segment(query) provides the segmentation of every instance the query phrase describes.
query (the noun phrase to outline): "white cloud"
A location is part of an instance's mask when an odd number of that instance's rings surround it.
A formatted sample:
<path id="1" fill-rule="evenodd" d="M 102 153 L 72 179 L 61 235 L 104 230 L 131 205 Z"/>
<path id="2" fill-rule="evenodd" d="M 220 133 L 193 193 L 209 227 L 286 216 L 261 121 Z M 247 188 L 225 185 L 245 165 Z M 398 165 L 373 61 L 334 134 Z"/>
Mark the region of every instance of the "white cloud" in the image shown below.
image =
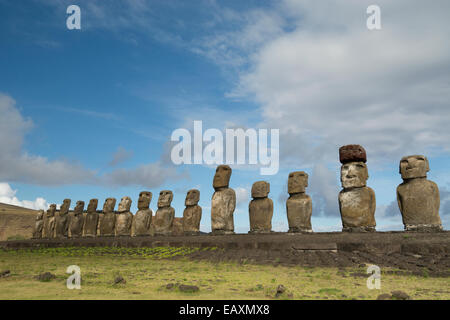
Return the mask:
<path id="1" fill-rule="evenodd" d="M 250 56 L 250 69 L 242 74 L 236 94 L 253 97 L 262 107 L 261 111 L 267 126 L 281 129 L 281 151 L 283 158 L 294 157 L 306 163 L 319 160 L 328 161 L 336 159 L 337 147 L 350 143 L 360 143 L 367 149 L 369 160 L 398 160 L 402 155 L 412 153 L 448 153 L 450 149 L 447 142 L 450 138 L 450 127 L 446 124 L 450 116 L 448 105 L 450 98 L 450 41 L 448 37 L 450 27 L 445 8 L 450 9 L 449 1 L 436 1 L 432 3 L 424 1 L 379 1 L 384 21 L 382 31 L 368 31 L 365 25 L 365 15 L 366 1 L 347 1 L 338 5 L 332 1 L 324 1 L 314 4 L 304 1 L 285 1 L 278 14 L 286 19 L 290 18 L 296 20 L 296 28 L 266 42 L 259 51 Z M 291 147 L 294 141 L 297 148 Z"/>
<path id="2" fill-rule="evenodd" d="M 27 208 L 37 210 L 41 209 L 44 210 L 48 209 L 48 205 L 47 201 L 43 198 L 39 197 L 33 201 L 25 200 L 19 200 L 16 196 L 17 190 L 13 190 L 8 183 L 0 182 L 0 203 L 3 203 Z"/>
<path id="3" fill-rule="evenodd" d="M 23 117 L 16 106 L 16 102 L 10 96 L 0 93 L 0 151 L 0 177 L 1 181 L 18 182 L 42 185 L 82 184 L 116 186 L 124 186 L 133 185 L 151 188 L 158 187 L 168 179 L 175 179 L 187 178 L 185 173 L 178 174 L 175 168 L 166 163 L 159 161 L 128 169 L 117 169 L 99 176 L 96 171 L 84 167 L 78 163 L 65 160 L 51 160 L 39 155 L 32 155 L 23 150 L 23 145 L 26 134 L 33 128 L 32 120 Z M 129 157 L 129 152 L 119 149 L 114 158 L 112 164 L 117 164 Z"/>
<path id="4" fill-rule="evenodd" d="M 113 153 L 112 159 L 109 163 L 110 166 L 115 166 L 123 163 L 132 158 L 133 154 L 133 152 L 127 150 L 121 146 L 119 146 L 114 154 Z"/>
<path id="5" fill-rule="evenodd" d="M 238 205 L 249 203 L 249 193 L 248 189 L 242 187 L 238 187 L 234 189 L 236 194 L 236 206 L 240 206 Z"/>

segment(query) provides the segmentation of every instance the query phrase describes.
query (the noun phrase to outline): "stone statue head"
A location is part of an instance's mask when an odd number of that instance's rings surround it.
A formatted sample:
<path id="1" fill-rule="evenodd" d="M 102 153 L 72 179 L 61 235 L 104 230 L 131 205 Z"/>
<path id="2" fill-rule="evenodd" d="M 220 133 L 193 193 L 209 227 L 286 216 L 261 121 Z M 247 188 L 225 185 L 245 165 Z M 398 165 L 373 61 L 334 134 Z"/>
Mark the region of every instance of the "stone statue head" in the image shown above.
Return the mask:
<path id="1" fill-rule="evenodd" d="M 116 203 L 116 199 L 114 198 L 107 198 L 105 201 L 103 208 L 103 212 L 113 212 Z"/>
<path id="2" fill-rule="evenodd" d="M 257 181 L 259 182 L 255 182 L 252 186 L 251 192 L 252 198 L 263 198 L 267 197 L 270 191 L 270 185 L 268 182 L 264 181 Z"/>
<path id="3" fill-rule="evenodd" d="M 138 209 L 142 210 L 144 209 L 148 209 L 150 205 L 151 199 L 152 201 L 152 193 L 148 191 L 142 191 L 141 193 L 140 191 L 138 202 Z"/>
<path id="4" fill-rule="evenodd" d="M 76 216 L 82 214 L 84 209 L 85 204 L 84 201 L 78 201 L 77 200 L 76 205 L 74 209 L 74 215 Z"/>
<path id="5" fill-rule="evenodd" d="M 295 171 L 297 172 L 292 172 L 289 174 L 288 181 L 288 193 L 290 194 L 301 193 L 305 193 L 306 189 L 307 186 L 308 188 L 308 175 L 306 172 L 302 171 Z"/>
<path id="6" fill-rule="evenodd" d="M 89 202 L 87 209 L 87 212 L 93 213 L 91 212 L 96 212 L 98 204 L 98 199 L 91 199 Z"/>
<path id="7" fill-rule="evenodd" d="M 163 190 L 162 192 L 161 190 L 158 200 L 158 205 L 157 203 L 158 208 L 167 207 L 169 207 L 171 203 L 173 198 L 173 194 L 172 191 L 168 190 Z"/>
<path id="8" fill-rule="evenodd" d="M 341 183 L 343 188 L 364 187 L 366 186 L 366 182 L 368 178 L 368 170 L 366 164 L 363 162 L 350 162 L 342 165 L 341 168 Z"/>
<path id="9" fill-rule="evenodd" d="M 43 220 L 44 214 L 44 210 L 39 210 L 39 211 L 36 216 L 36 221 L 38 221 Z"/>
<path id="10" fill-rule="evenodd" d="M 55 215 L 56 209 L 56 204 L 52 204 L 49 207 L 48 211 L 47 209 L 47 216 L 49 217 L 53 217 Z"/>
<path id="11" fill-rule="evenodd" d="M 220 165 L 216 168 L 216 172 L 213 181 L 213 188 L 215 189 L 219 188 L 228 187 L 232 171 L 232 169 L 227 165 Z"/>
<path id="12" fill-rule="evenodd" d="M 426 177 L 429 170 L 429 164 L 428 160 L 425 156 L 421 155 L 412 155 L 410 156 L 406 156 L 401 159 L 399 166 L 399 172 L 401 175 L 402 179 L 410 179 L 415 178 Z"/>
<path id="13" fill-rule="evenodd" d="M 60 215 L 64 215 L 68 213 L 70 208 L 71 200 L 72 199 L 65 199 L 64 198 L 63 203 L 60 207 Z"/>
<path id="14" fill-rule="evenodd" d="M 196 189 L 192 189 L 187 192 L 187 193 L 185 201 L 185 206 L 190 206 L 197 205 L 200 199 L 200 191 Z"/>
<path id="15" fill-rule="evenodd" d="M 132 201 L 130 197 L 126 196 L 122 198 L 118 206 L 118 212 L 121 213 L 125 212 L 129 212 L 131 207 Z"/>

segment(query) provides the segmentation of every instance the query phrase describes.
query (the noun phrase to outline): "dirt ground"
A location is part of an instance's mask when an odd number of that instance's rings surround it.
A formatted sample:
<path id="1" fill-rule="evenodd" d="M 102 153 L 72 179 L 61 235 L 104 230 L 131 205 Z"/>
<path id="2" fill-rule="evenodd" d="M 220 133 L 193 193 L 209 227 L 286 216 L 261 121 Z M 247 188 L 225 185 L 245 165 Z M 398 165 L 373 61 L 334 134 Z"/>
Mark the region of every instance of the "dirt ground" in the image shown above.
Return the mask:
<path id="1" fill-rule="evenodd" d="M 444 277 L 450 277 L 450 231 L 436 233 L 394 232 L 356 233 L 326 233 L 300 234 L 274 233 L 265 235 L 243 234 L 216 236 L 210 235 L 159 237 L 136 237 L 78 239 L 46 240 L 29 240 L 0 242 L 0 247 L 10 248 L 57 247 L 85 246 L 90 247 L 200 247 L 202 248 L 215 247 L 219 250 L 207 251 L 200 250 L 188 255 L 189 259 L 216 262 L 231 262 L 293 266 L 318 267 L 360 267 L 367 264 L 374 264 L 382 268 L 387 267 L 396 269 L 398 273 Z"/>

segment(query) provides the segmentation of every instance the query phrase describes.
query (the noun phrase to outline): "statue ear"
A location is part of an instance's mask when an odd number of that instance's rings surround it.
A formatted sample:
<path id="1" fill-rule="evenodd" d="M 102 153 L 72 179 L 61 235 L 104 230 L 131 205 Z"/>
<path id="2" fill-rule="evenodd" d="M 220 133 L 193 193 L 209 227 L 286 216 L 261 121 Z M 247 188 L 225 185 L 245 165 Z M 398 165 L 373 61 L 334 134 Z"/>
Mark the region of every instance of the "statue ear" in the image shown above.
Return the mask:
<path id="1" fill-rule="evenodd" d="M 426 172 L 429 172 L 430 170 L 429 166 L 429 162 L 427 158 L 425 156 L 426 166 Z"/>

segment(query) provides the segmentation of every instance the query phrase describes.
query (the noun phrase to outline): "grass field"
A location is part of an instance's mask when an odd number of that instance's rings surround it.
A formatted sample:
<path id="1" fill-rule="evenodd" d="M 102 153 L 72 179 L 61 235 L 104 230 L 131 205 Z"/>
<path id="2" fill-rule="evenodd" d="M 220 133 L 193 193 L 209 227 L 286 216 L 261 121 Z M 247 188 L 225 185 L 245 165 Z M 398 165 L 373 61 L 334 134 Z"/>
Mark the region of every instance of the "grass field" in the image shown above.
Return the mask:
<path id="1" fill-rule="evenodd" d="M 256 265 L 237 263 L 215 263 L 189 260 L 185 255 L 199 248 L 172 248 L 163 247 L 134 249 L 128 248 L 62 248 L 9 251 L 0 250 L 0 271 L 10 270 L 9 276 L 0 278 L 0 299 L 198 299 L 274 299 L 278 285 L 282 284 L 287 290 L 275 299 L 376 299 L 378 295 L 401 289 L 414 299 L 450 299 L 450 278 L 436 278 L 424 276 L 400 275 L 392 275 L 392 269 L 382 269 L 380 290 L 369 290 L 366 285 L 367 278 L 366 267 L 362 266 L 352 269 L 290 267 L 267 265 Z M 65 282 L 70 275 L 65 272 L 69 265 L 78 265 L 81 269 L 82 282 L 80 290 L 68 290 Z M 50 272 L 57 277 L 47 282 L 39 281 L 34 277 L 44 272 Z M 181 292 L 176 284 L 195 285 L 200 289 L 196 292 Z M 114 284 L 114 280 L 120 275 L 125 279 L 127 283 Z M 171 289 L 166 288 L 168 284 L 175 284 Z M 214 247 L 201 250 L 216 250 Z"/>

